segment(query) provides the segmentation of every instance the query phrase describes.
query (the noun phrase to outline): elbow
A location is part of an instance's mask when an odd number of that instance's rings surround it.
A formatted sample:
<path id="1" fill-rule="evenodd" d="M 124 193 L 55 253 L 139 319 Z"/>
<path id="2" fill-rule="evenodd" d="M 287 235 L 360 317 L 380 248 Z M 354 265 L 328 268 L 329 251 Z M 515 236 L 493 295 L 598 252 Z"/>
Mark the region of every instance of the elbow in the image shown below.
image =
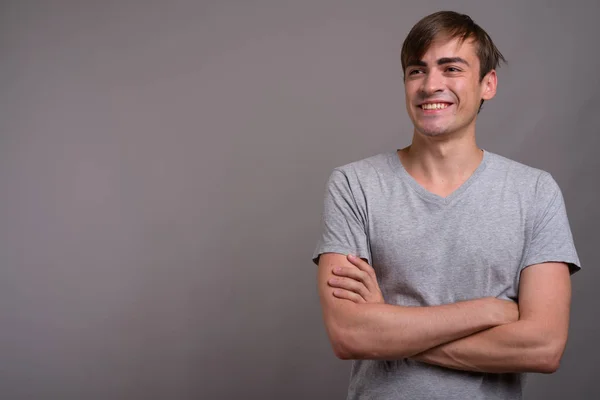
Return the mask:
<path id="1" fill-rule="evenodd" d="M 356 347 L 352 339 L 351 340 L 352 333 L 346 329 L 333 328 L 329 330 L 329 337 L 333 351 L 336 357 L 342 360 L 349 360 L 356 359 L 360 358 Z"/>
<path id="2" fill-rule="evenodd" d="M 355 327 L 344 325 L 340 325 L 336 323 L 333 323 L 327 326 L 327 331 L 332 348 L 333 351 L 336 357 L 342 360 L 371 359 L 376 358 L 376 354 L 372 354 L 371 350 L 364 345 L 369 342 L 365 338 L 364 333 Z"/>
<path id="3" fill-rule="evenodd" d="M 339 330 L 336 332 L 331 332 L 329 336 L 333 351 L 336 357 L 343 360 L 383 359 L 381 351 L 372 346 L 367 346 L 366 343 L 369 343 L 360 332 L 347 329 L 343 330 Z"/>
<path id="4" fill-rule="evenodd" d="M 360 359 L 359 350 L 359 345 L 360 341 L 358 337 L 360 336 L 358 324 L 355 322 L 353 312 L 341 312 L 344 310 L 338 310 L 338 312 L 325 313 L 325 327 L 334 355 L 341 360 Z"/>
<path id="5" fill-rule="evenodd" d="M 380 358 L 382 350 L 378 340 L 380 335 L 374 336 L 373 329 L 367 328 L 369 319 L 367 318 L 355 308 L 346 308 L 344 309 L 339 309 L 335 312 L 330 312 L 325 314 L 325 326 L 332 349 L 336 357 L 343 360 L 372 359 L 376 359 Z"/>
<path id="6" fill-rule="evenodd" d="M 339 343 L 332 343 L 333 351 L 336 357 L 341 360 L 350 360 L 355 359 L 352 352 L 346 347 Z"/>
<path id="7" fill-rule="evenodd" d="M 539 372 L 545 374 L 550 374 L 554 373 L 559 369 L 560 365 L 560 361 L 562 356 L 562 352 L 555 352 L 557 351 L 549 353 L 545 360 L 539 367 L 540 368 Z"/>
<path id="8" fill-rule="evenodd" d="M 537 372 L 544 374 L 552 374 L 556 372 L 560 367 L 560 363 L 564 350 L 565 346 L 563 341 L 563 343 L 549 345 L 544 349 L 542 354 L 537 358 L 537 362 L 535 367 Z"/>
<path id="9" fill-rule="evenodd" d="M 538 364 L 535 371 L 533 372 L 536 372 L 544 374 L 552 374 L 556 372 L 559 368 L 560 364 L 560 360 L 548 360 Z"/>

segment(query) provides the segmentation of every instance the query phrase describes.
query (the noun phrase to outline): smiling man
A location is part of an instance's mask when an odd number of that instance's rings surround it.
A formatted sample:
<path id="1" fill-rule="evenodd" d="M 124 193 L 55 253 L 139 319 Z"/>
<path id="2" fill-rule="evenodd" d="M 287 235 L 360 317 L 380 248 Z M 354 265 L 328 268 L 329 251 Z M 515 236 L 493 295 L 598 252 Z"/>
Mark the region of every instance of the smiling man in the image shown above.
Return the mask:
<path id="1" fill-rule="evenodd" d="M 497 85 L 496 67 L 504 59 L 486 32 L 465 15 L 452 12 L 440 12 L 425 17 L 415 25 L 403 43 L 401 58 L 404 75 L 407 112 L 414 126 L 412 145 L 335 168 L 328 182 L 324 206 L 322 234 L 312 258 L 318 266 L 318 286 L 325 325 L 334 353 L 340 358 L 354 360 L 347 399 L 425 399 L 430 400 L 521 399 L 524 372 L 552 373 L 558 368 L 567 340 L 571 291 L 570 275 L 580 269 L 560 189 L 550 174 L 478 148 L 475 138 L 476 120 L 483 102 L 494 98 Z"/>

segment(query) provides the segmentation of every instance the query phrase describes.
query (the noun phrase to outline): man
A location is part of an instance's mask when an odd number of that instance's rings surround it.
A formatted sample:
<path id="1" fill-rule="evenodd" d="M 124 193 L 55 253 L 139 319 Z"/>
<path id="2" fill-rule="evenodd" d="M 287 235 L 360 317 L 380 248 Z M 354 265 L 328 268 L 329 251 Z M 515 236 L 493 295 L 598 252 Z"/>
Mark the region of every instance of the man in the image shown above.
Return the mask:
<path id="1" fill-rule="evenodd" d="M 312 258 L 318 265 L 318 286 L 326 329 L 336 356 L 353 360 L 348 399 L 522 399 L 523 372 L 553 373 L 558 367 L 567 339 L 571 290 L 569 276 L 580 268 L 560 190 L 551 175 L 476 147 L 475 124 L 482 103 L 495 97 L 497 84 L 496 69 L 503 57 L 490 38 L 470 17 L 452 12 L 439 12 L 426 17 L 415 25 L 403 44 L 401 58 L 404 76 L 407 111 L 414 125 L 413 143 L 405 149 L 381 154 L 334 169 L 328 182 L 323 219 L 323 232 Z"/>

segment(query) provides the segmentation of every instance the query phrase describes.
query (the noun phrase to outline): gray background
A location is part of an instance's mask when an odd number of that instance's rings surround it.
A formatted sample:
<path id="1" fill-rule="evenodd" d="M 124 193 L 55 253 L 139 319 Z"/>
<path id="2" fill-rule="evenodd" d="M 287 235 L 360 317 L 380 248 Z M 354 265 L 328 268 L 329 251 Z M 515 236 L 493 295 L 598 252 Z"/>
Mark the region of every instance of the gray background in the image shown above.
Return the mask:
<path id="1" fill-rule="evenodd" d="M 598 47 L 600 8 L 597 1 L 561 2 L 423 1 L 419 2 L 323 0 L 117 1 L 15 1 L 0 2 L 0 398 L 7 399 L 225 399 L 236 398 L 333 399 L 345 396 L 350 364 L 336 359 L 330 350 L 321 319 L 311 255 L 318 236 L 325 182 L 333 167 L 409 144 L 412 127 L 405 111 L 399 52 L 403 39 L 417 19 L 442 8 L 467 12 L 488 31 L 510 63 L 499 70 L 499 95 L 484 106 L 478 125 L 479 146 L 551 172 L 562 188 L 584 270 L 574 276 L 571 335 L 560 371 L 553 375 L 530 377 L 527 399 L 599 399 L 596 375 L 599 328 L 594 299 L 598 284 L 597 255 L 600 189 L 598 98 L 600 87 Z"/>

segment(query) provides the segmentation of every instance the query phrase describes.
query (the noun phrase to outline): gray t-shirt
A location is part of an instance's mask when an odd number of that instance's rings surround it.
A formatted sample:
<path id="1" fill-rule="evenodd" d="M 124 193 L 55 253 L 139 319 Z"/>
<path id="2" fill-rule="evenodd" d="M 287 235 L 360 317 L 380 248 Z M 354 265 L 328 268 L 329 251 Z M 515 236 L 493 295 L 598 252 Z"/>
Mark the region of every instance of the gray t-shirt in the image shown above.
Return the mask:
<path id="1" fill-rule="evenodd" d="M 412 178 L 403 167 L 396 152 L 384 153 L 339 167 L 334 169 L 328 181 L 324 206 L 322 235 L 313 254 L 313 262 L 317 263 L 320 253 L 331 252 L 346 254 L 352 253 L 366 259 L 374 267 L 386 303 L 407 306 L 431 306 L 490 296 L 517 301 L 520 273 L 526 266 L 551 261 L 568 263 L 572 274 L 580 268 L 560 189 L 550 174 L 484 150 L 483 160 L 471 177 L 453 193 L 444 198 L 427 191 Z M 474 400 L 479 399 L 521 399 L 523 375 L 465 372 L 436 366 L 408 359 L 387 361 L 371 360 L 353 360 L 348 399 Z"/>

